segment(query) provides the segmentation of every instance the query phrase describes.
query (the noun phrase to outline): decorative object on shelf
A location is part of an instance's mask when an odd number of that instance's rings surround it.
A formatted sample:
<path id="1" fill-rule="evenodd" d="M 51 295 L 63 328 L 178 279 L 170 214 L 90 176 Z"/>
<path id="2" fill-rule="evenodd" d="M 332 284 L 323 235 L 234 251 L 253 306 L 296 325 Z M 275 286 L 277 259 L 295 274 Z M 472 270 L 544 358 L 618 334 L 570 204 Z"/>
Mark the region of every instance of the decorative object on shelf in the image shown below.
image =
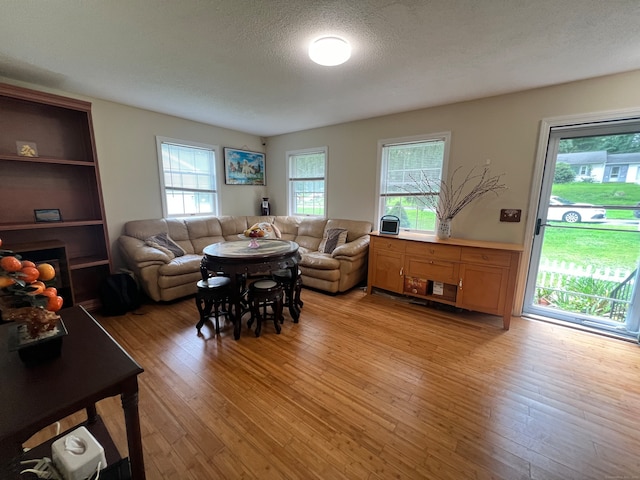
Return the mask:
<path id="1" fill-rule="evenodd" d="M 225 178 L 225 183 L 229 185 L 244 185 L 265 186 L 265 154 L 263 153 L 224 147 Z"/>
<path id="2" fill-rule="evenodd" d="M 55 286 L 56 270 L 51 264 L 47 263 L 36 264 L 27 260 L 22 260 L 20 256 L 9 250 L 0 249 L 0 320 L 25 322 L 30 325 L 29 332 L 37 336 L 40 327 L 50 328 L 53 317 L 50 313 L 57 312 L 62 307 L 63 298 L 57 294 L 57 290 Z M 0 240 L 0 248 L 2 245 L 2 240 Z"/>
<path id="3" fill-rule="evenodd" d="M 35 220 L 37 223 L 48 222 L 61 222 L 62 218 L 61 213 L 59 209 L 35 209 L 34 212 Z"/>
<path id="4" fill-rule="evenodd" d="M 16 141 L 17 152 L 19 156 L 30 157 L 38 157 L 37 145 L 34 142 Z"/>
<path id="5" fill-rule="evenodd" d="M 270 215 L 270 208 L 269 199 L 268 197 L 264 197 L 262 198 L 261 207 L 261 215 L 266 216 Z"/>
<path id="6" fill-rule="evenodd" d="M 489 166 L 484 166 L 481 173 L 476 173 L 476 167 L 472 168 L 462 181 L 456 181 L 456 176 L 462 167 L 457 167 L 447 181 L 430 176 L 426 171 L 421 171 L 419 178 L 411 177 L 414 183 L 412 189 L 407 190 L 411 193 L 420 193 L 415 198 L 427 208 L 435 212 L 438 221 L 437 236 L 444 239 L 451 237 L 451 222 L 458 213 L 472 202 L 490 193 L 497 195 L 508 187 L 500 181 L 503 174 L 493 176 L 489 176 Z"/>

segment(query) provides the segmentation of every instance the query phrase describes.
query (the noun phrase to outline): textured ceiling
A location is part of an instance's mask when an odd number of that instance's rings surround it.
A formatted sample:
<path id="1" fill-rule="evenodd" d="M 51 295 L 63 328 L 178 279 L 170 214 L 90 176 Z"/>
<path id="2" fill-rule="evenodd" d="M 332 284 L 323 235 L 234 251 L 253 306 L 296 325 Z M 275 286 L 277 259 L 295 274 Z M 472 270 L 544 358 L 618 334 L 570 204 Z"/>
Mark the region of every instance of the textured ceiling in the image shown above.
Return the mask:
<path id="1" fill-rule="evenodd" d="M 609 74 L 640 69 L 640 0 L 339 0 L 101 0 L 0 0 L 0 76 L 130 105 L 263 136 L 272 135 Z M 339 67 L 323 67 L 310 62 L 306 52 L 310 40 L 325 34 L 339 35 L 352 43 L 352 59 Z"/>

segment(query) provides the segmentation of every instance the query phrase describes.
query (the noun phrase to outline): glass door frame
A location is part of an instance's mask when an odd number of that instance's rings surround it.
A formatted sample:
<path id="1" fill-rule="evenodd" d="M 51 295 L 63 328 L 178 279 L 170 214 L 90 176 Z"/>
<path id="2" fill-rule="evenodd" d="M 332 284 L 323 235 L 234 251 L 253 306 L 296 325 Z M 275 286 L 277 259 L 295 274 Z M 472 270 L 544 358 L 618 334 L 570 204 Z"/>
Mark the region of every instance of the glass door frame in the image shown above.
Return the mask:
<path id="1" fill-rule="evenodd" d="M 552 173 L 548 169 L 555 170 L 555 163 L 547 166 L 547 157 L 557 159 L 557 152 L 558 140 L 554 142 L 551 134 L 564 129 L 568 131 L 584 128 L 585 132 L 590 127 L 602 127 L 632 121 L 640 123 L 640 108 L 613 111 L 545 118 L 541 122 L 535 163 L 529 202 L 529 216 L 526 228 L 524 251 L 516 296 L 516 305 L 520 305 L 520 311 L 516 314 L 534 316 L 545 316 L 545 311 L 538 312 L 531 308 L 533 301 L 533 289 L 530 282 L 535 282 L 535 275 L 530 275 L 531 266 L 535 261 L 538 265 L 540 261 L 541 247 L 534 252 L 534 246 L 539 214 L 541 207 L 547 210 L 553 181 L 544 182 Z M 636 304 L 632 311 L 637 311 L 640 307 Z M 635 300 L 640 296 L 636 293 Z M 526 252 L 531 253 L 527 257 Z"/>

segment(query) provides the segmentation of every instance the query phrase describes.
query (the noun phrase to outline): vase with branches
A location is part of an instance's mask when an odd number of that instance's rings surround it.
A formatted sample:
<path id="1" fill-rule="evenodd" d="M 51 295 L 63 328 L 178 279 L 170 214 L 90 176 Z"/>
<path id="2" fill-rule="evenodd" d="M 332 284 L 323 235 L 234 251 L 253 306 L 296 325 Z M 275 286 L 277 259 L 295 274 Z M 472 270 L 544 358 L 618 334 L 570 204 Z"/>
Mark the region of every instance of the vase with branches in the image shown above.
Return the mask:
<path id="1" fill-rule="evenodd" d="M 416 177 L 411 175 L 410 179 L 414 182 L 410 191 L 415 194 L 417 190 L 416 200 L 426 208 L 435 212 L 438 223 L 438 237 L 447 239 L 450 235 L 450 221 L 467 206 L 474 201 L 490 193 L 497 195 L 508 187 L 501 181 L 502 175 L 490 175 L 488 166 L 484 166 L 480 173 L 477 166 L 472 168 L 462 180 L 458 180 L 461 167 L 456 168 L 446 181 L 438 178 L 434 178 L 423 171 Z"/>

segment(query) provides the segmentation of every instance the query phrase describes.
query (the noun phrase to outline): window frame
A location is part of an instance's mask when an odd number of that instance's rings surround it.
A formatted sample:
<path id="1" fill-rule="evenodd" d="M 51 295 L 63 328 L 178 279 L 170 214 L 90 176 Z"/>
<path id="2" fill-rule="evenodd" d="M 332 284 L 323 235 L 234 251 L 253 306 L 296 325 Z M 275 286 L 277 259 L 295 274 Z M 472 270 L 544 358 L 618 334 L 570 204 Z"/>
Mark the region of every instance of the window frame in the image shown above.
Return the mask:
<path id="1" fill-rule="evenodd" d="M 287 189 L 287 214 L 293 216 L 302 216 L 320 218 L 327 218 L 328 204 L 328 198 L 327 194 L 328 188 L 327 176 L 328 168 L 328 146 L 309 148 L 286 151 L 286 167 Z M 296 213 L 295 208 L 295 200 L 293 197 L 293 185 L 295 181 L 302 181 L 303 178 L 295 179 L 291 177 L 292 165 L 292 158 L 299 155 L 311 154 L 314 153 L 320 153 L 324 155 L 324 171 L 322 177 L 304 178 L 306 180 L 322 180 L 324 185 L 324 193 L 323 197 L 324 215 L 316 215 Z"/>
<path id="2" fill-rule="evenodd" d="M 215 145 L 161 136 L 156 136 L 156 142 L 159 178 L 160 180 L 162 213 L 163 217 L 168 218 L 190 217 L 201 215 L 213 215 L 217 216 L 221 210 L 220 201 L 220 177 L 219 173 L 220 155 L 220 147 Z M 162 148 L 163 144 L 171 144 L 184 147 L 202 149 L 211 151 L 213 154 L 212 168 L 211 173 L 213 177 L 212 183 L 214 190 L 196 189 L 186 189 L 196 192 L 203 192 L 212 193 L 214 201 L 214 212 L 171 214 L 168 213 L 167 197 L 167 188 L 165 182 L 165 175 Z"/>
<path id="3" fill-rule="evenodd" d="M 433 133 L 402 137 L 382 139 L 378 141 L 376 195 L 377 203 L 375 212 L 374 225 L 376 225 L 385 213 L 384 208 L 386 195 L 385 197 L 382 192 L 383 182 L 383 170 L 386 171 L 386 166 L 384 163 L 384 150 L 387 146 L 408 144 L 415 143 L 425 143 L 439 140 L 444 142 L 444 146 L 441 170 L 441 178 L 446 180 L 448 174 L 449 160 L 449 155 L 451 143 L 451 132 L 448 131 Z M 417 234 L 434 234 L 438 226 L 436 218 L 433 230 L 427 230 L 404 228 L 400 228 L 401 231 L 410 231 Z"/>

